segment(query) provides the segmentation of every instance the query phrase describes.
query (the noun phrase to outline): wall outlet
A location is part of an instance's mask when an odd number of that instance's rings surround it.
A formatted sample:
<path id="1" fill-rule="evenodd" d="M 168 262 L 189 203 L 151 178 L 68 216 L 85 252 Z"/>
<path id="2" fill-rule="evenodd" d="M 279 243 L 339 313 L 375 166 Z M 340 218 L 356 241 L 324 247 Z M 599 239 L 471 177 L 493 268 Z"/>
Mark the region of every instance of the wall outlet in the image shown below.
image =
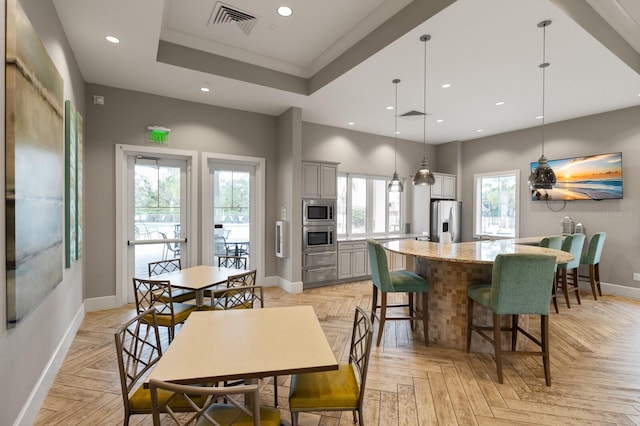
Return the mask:
<path id="1" fill-rule="evenodd" d="M 633 280 L 636 281 L 640 281 L 640 273 L 633 273 Z"/>

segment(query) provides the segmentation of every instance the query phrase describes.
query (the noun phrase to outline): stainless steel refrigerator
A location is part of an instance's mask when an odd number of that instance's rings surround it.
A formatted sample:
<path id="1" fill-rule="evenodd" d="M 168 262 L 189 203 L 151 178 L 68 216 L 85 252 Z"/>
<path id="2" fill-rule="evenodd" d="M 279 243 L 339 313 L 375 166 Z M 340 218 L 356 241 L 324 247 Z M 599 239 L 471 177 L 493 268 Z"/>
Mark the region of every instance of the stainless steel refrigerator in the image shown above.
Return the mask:
<path id="1" fill-rule="evenodd" d="M 440 242 L 440 237 L 443 232 L 450 232 L 452 242 L 461 242 L 461 212 L 462 202 L 453 200 L 432 200 L 430 207 L 430 240 L 433 242 Z"/>

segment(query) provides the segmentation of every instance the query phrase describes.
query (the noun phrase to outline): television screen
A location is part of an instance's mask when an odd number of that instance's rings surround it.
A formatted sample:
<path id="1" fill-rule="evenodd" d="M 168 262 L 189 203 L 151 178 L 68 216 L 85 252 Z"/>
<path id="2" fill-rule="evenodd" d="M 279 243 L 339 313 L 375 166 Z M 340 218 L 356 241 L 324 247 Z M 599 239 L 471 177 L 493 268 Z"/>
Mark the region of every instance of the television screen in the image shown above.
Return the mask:
<path id="1" fill-rule="evenodd" d="M 623 199 L 622 162 L 622 152 L 552 160 L 548 160 L 548 164 L 554 171 L 558 182 L 549 190 L 532 190 L 532 200 L 594 200 Z M 537 168 L 538 162 L 531 162 L 531 170 Z"/>

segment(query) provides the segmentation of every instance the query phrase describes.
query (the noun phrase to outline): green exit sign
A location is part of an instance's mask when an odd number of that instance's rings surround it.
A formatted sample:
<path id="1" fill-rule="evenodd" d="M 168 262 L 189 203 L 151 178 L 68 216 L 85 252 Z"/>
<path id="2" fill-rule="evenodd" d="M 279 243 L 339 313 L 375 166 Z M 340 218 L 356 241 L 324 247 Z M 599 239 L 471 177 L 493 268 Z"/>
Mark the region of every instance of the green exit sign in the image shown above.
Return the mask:
<path id="1" fill-rule="evenodd" d="M 149 134 L 149 142 L 155 144 L 168 144 L 168 134 L 170 133 L 170 129 L 158 126 L 148 126 Z"/>

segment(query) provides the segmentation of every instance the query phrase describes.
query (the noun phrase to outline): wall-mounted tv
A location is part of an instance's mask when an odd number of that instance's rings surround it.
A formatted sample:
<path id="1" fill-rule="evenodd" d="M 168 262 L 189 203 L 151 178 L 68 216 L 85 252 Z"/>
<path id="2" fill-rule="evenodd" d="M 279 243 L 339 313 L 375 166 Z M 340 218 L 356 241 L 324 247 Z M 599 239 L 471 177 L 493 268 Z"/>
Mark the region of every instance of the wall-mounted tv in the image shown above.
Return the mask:
<path id="1" fill-rule="evenodd" d="M 558 182 L 549 190 L 532 190 L 532 200 L 592 200 L 623 199 L 622 162 L 622 152 L 612 153 L 552 160 L 548 160 L 548 164 L 554 171 Z M 535 169 L 539 163 L 531 162 L 531 170 Z"/>

